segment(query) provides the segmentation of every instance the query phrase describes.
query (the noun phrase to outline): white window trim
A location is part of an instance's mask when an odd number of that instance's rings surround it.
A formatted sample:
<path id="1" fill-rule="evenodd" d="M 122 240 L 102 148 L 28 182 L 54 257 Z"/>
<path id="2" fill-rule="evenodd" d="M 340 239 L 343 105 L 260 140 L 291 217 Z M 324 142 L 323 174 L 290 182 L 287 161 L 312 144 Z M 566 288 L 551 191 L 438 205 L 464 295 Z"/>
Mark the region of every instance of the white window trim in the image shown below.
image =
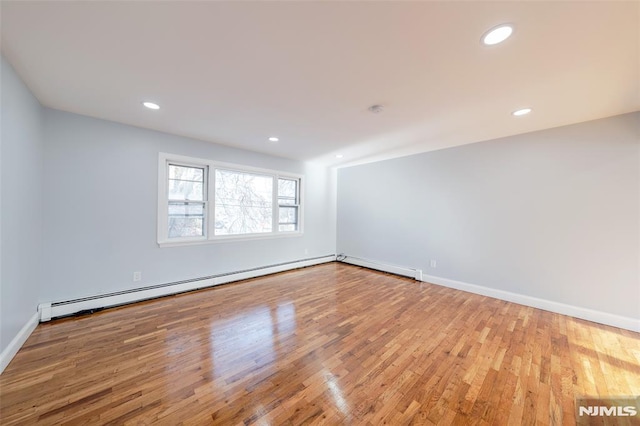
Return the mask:
<path id="1" fill-rule="evenodd" d="M 166 153 L 159 153 L 158 174 L 157 238 L 157 242 L 160 247 L 166 247 L 240 241 L 255 240 L 302 236 L 304 231 L 304 190 L 305 180 L 303 175 L 275 170 L 216 161 Z M 215 212 L 215 169 L 220 169 L 241 172 L 267 175 L 274 178 L 274 187 L 272 204 L 274 208 L 272 232 L 234 235 L 215 236 L 215 220 L 213 216 Z M 169 163 L 205 168 L 205 185 L 207 190 L 204 237 L 168 238 L 168 167 Z M 279 207 L 277 190 L 278 178 L 298 180 L 299 203 L 298 231 L 279 231 Z"/>

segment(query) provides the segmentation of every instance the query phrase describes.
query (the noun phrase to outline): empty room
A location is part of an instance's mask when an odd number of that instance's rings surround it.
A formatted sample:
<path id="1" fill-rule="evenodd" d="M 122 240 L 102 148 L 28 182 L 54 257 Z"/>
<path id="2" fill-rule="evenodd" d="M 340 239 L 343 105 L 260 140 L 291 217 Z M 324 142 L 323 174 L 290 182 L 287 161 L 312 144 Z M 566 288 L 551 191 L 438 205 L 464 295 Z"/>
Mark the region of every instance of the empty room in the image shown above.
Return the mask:
<path id="1" fill-rule="evenodd" d="M 160 424 L 167 425 L 522 425 L 640 425 L 640 1 L 10 1 L 0 0 L 1 59 L 0 232 L 0 425 Z"/>

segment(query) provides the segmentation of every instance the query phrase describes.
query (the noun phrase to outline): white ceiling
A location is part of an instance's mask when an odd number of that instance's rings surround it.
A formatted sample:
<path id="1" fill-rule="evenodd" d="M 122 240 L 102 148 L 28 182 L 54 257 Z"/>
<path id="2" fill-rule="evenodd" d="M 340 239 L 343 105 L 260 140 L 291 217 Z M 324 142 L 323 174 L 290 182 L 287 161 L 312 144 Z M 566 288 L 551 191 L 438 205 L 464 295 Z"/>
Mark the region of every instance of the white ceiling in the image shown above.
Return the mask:
<path id="1" fill-rule="evenodd" d="M 328 164 L 349 164 L 410 154 L 590 120 L 640 110 L 640 2 L 452 2 L 236 2 L 117 2 L 1 1 L 2 52 L 44 106 L 284 157 Z M 487 29 L 505 22 L 515 23 L 515 34 L 503 44 L 490 47 L 481 45 L 480 37 Z M 534 113 L 517 119 L 509 113 L 529 105 Z M 144 99 L 159 103 L 162 108 L 155 112 L 140 106 Z M 372 104 L 384 104 L 384 112 L 376 115 L 366 111 Z M 268 136 L 279 136 L 279 143 L 267 143 Z"/>

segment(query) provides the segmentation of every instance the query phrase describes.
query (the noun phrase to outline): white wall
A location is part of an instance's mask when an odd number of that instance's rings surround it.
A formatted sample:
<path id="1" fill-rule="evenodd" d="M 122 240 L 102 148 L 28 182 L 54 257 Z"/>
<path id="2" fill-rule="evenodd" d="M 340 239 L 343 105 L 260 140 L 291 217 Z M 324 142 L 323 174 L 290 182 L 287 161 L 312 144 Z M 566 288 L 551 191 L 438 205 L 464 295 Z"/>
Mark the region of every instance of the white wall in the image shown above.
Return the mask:
<path id="1" fill-rule="evenodd" d="M 0 352 L 4 353 L 23 327 L 28 324 L 36 312 L 42 277 L 42 229 L 43 158 L 42 108 L 6 60 L 1 56 L 1 103 L 0 194 Z M 0 361 L 0 367 L 4 366 L 5 356 Z M 10 360 L 12 353 L 6 360 Z"/>
<path id="2" fill-rule="evenodd" d="M 640 112 L 574 125 L 338 170 L 338 225 L 337 252 L 392 264 L 422 269 L 426 274 L 636 319 L 640 316 Z M 430 268 L 430 259 L 437 260 L 437 268 Z"/>
<path id="3" fill-rule="evenodd" d="M 331 186 L 330 169 L 255 153 L 45 108 L 45 131 L 46 135 L 44 212 L 45 235 L 44 242 L 46 283 L 40 296 L 41 301 L 59 301 L 193 278 L 335 253 L 335 215 L 331 210 L 335 193 Z M 156 232 L 158 152 L 164 152 L 304 174 L 305 178 L 304 236 L 262 240 L 229 242 L 183 247 L 158 248 Z M 133 283 L 132 278 L 133 271 L 142 271 L 143 281 Z"/>

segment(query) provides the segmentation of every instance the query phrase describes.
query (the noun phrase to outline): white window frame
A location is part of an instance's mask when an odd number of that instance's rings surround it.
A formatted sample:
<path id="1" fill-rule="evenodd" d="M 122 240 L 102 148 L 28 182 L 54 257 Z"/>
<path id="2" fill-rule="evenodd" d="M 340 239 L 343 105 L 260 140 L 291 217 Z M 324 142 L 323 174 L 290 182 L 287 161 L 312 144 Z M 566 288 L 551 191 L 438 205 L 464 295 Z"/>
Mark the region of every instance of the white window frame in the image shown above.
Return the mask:
<path id="1" fill-rule="evenodd" d="M 165 153 L 159 153 L 158 175 L 157 238 L 157 242 L 160 247 L 179 246 L 245 240 L 264 239 L 299 236 L 303 235 L 304 216 L 304 176 L 299 174 L 222 162 Z M 272 203 L 273 213 L 272 232 L 229 235 L 215 235 L 215 173 L 216 169 L 269 176 L 273 179 Z M 205 168 L 205 186 L 206 190 L 204 228 L 204 236 L 175 238 L 169 238 L 168 233 L 168 170 L 169 164 L 201 168 Z M 278 179 L 298 180 L 298 229 L 294 231 L 279 231 L 279 225 Z"/>

